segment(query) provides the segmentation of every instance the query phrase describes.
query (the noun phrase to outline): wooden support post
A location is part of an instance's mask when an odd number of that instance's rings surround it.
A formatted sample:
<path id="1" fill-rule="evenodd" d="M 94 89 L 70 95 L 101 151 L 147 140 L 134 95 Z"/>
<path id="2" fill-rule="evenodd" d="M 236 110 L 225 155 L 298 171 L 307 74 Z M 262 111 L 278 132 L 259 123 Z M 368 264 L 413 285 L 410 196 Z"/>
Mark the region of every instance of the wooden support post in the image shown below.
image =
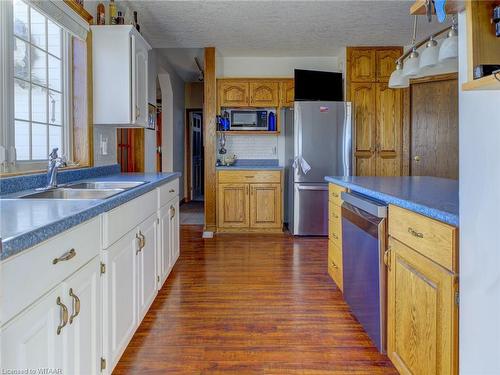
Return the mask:
<path id="1" fill-rule="evenodd" d="M 216 89 L 216 74 L 215 51 L 215 47 L 206 47 L 204 53 L 204 84 L 203 123 L 204 129 L 203 133 L 204 149 L 204 171 L 205 175 L 204 184 L 205 210 L 204 208 L 205 218 L 205 231 L 215 232 L 216 228 L 216 156 L 216 116 L 217 112 Z"/>

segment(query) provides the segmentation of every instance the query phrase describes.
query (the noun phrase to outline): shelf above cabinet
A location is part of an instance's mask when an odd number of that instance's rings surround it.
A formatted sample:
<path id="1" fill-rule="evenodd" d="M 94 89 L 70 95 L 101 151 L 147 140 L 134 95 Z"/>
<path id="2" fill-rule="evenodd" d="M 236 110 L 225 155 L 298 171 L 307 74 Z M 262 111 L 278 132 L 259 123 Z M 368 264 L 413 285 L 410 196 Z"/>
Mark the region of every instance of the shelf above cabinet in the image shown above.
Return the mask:
<path id="1" fill-rule="evenodd" d="M 493 75 L 489 75 L 478 79 L 463 83 L 462 90 L 466 91 L 483 90 L 500 90 L 500 81 L 496 79 Z"/>
<path id="2" fill-rule="evenodd" d="M 277 135 L 281 133 L 278 131 L 252 131 L 248 130 L 244 131 L 241 131 L 237 130 L 239 131 L 217 131 L 217 134 L 220 135 L 224 134 L 233 136 L 234 135 Z"/>

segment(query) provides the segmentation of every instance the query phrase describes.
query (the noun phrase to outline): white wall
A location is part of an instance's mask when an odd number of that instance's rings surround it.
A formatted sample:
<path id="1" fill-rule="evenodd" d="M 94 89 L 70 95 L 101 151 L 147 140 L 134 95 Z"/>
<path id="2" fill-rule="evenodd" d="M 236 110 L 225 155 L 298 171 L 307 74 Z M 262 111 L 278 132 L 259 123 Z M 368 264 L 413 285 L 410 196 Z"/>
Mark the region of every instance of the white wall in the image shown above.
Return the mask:
<path id="1" fill-rule="evenodd" d="M 337 57 L 228 57 L 220 56 L 221 60 L 217 73 L 217 77 L 293 77 L 294 73 L 294 69 L 305 69 L 327 71 L 340 71 Z"/>
<path id="2" fill-rule="evenodd" d="M 500 169 L 498 159 L 500 147 L 500 91 L 479 91 L 467 92 L 459 90 L 460 181 L 460 360 L 460 374 L 475 375 L 500 374 L 500 245 L 499 228 L 500 196 Z M 459 15 L 459 78 L 460 86 L 467 78 L 466 30 L 465 13 Z"/>

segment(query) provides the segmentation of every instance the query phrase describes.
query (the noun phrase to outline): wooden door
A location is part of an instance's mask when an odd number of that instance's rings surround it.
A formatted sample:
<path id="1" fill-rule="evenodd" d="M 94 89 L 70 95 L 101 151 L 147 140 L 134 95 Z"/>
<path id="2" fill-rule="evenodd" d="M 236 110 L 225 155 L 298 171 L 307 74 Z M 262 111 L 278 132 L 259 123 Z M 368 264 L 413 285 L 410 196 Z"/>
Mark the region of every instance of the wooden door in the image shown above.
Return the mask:
<path id="1" fill-rule="evenodd" d="M 271 81 L 254 81 L 250 83 L 250 106 L 259 107 L 275 107 L 279 106 L 279 83 Z"/>
<path id="2" fill-rule="evenodd" d="M 156 258 L 156 215 L 152 215 L 138 227 L 139 235 L 142 239 L 142 243 L 136 251 L 138 259 L 137 260 L 137 275 L 138 279 L 137 283 L 138 291 L 138 318 L 140 322 L 147 312 L 156 295 L 157 289 Z"/>
<path id="3" fill-rule="evenodd" d="M 101 371 L 100 366 L 102 335 L 101 325 L 102 319 L 101 320 L 100 269 L 100 264 L 99 257 L 95 257 L 94 259 L 70 278 L 64 282 L 65 297 L 68 302 L 68 309 L 70 315 L 68 325 L 68 346 L 72 352 L 68 358 L 68 374 L 93 375 L 98 375 Z"/>
<path id="4" fill-rule="evenodd" d="M 449 80 L 412 84 L 411 89 L 411 135 L 410 158 L 410 175 L 421 176 L 431 176 L 458 179 L 459 172 L 458 159 L 459 155 L 458 120 L 458 83 L 456 79 Z"/>
<path id="5" fill-rule="evenodd" d="M 376 104 L 376 86 L 372 83 L 351 83 L 351 93 L 350 98 L 353 104 L 354 109 L 354 113 L 353 117 L 355 122 L 355 147 L 356 169 L 356 174 L 360 176 L 374 176 L 376 167 L 375 158 L 376 126 L 375 108 Z"/>
<path id="6" fill-rule="evenodd" d="M 250 227 L 255 228 L 281 228 L 282 223 L 281 216 L 282 209 L 281 204 L 281 184 L 250 184 Z"/>
<path id="7" fill-rule="evenodd" d="M 375 54 L 376 62 L 376 74 L 378 82 L 388 82 L 389 79 L 392 73 L 396 68 L 396 61 L 402 54 L 402 49 L 398 48 L 394 48 L 392 49 L 386 49 L 376 50 Z"/>
<path id="8" fill-rule="evenodd" d="M 66 370 L 66 362 L 69 356 L 68 347 L 64 344 L 67 339 L 68 324 L 57 333 L 58 326 L 62 323 L 61 305 L 57 305 L 58 297 L 60 303 L 64 304 L 64 308 L 68 309 L 67 301 L 64 301 L 64 295 L 62 286 L 47 294 L 4 326 L 2 328 L 2 341 L 1 366 L 5 369 L 30 369 L 49 368 Z"/>
<path id="9" fill-rule="evenodd" d="M 280 87 L 280 105 L 283 107 L 292 107 L 293 109 L 294 103 L 294 80 L 292 79 L 288 79 L 290 80 L 285 80 L 281 82 Z"/>
<path id="10" fill-rule="evenodd" d="M 398 89 L 390 89 L 386 83 L 376 83 L 376 118 L 377 122 L 376 135 L 376 176 L 401 176 L 402 135 L 402 90 Z"/>
<path id="11" fill-rule="evenodd" d="M 160 278 L 158 289 L 163 285 L 170 272 L 172 267 L 171 258 L 171 235 L 172 237 L 171 228 L 171 212 L 169 206 L 164 206 L 159 210 L 158 240 L 157 262 L 158 266 L 158 274 Z"/>
<path id="12" fill-rule="evenodd" d="M 103 355 L 107 362 L 108 368 L 112 369 L 118 361 L 123 351 L 132 337 L 138 324 L 137 307 L 137 259 L 136 252 L 138 248 L 138 241 L 136 237 L 136 230 L 132 230 L 105 251 L 103 259 L 106 266 L 106 271 L 103 276 L 103 293 L 104 315 Z"/>
<path id="13" fill-rule="evenodd" d="M 219 227 L 224 228 L 245 228 L 249 227 L 249 184 L 219 184 L 218 199 L 218 217 Z"/>
<path id="14" fill-rule="evenodd" d="M 219 86 L 218 90 L 219 92 L 219 105 L 222 107 L 243 107 L 249 105 L 249 85 L 247 81 L 240 81 L 236 80 L 232 81 L 228 80 L 223 80 L 218 82 Z"/>
<path id="15" fill-rule="evenodd" d="M 348 64 L 350 73 L 349 77 L 351 82 L 376 82 L 376 67 L 375 50 L 372 48 L 348 48 Z"/>
<path id="16" fill-rule="evenodd" d="M 401 374 L 425 375 L 430 374 L 445 375 L 457 373 L 457 323 L 458 311 L 454 296 L 456 285 L 456 279 L 453 274 L 410 248 L 395 240 L 390 238 L 389 246 L 391 250 L 388 277 L 388 339 L 387 354 Z"/>

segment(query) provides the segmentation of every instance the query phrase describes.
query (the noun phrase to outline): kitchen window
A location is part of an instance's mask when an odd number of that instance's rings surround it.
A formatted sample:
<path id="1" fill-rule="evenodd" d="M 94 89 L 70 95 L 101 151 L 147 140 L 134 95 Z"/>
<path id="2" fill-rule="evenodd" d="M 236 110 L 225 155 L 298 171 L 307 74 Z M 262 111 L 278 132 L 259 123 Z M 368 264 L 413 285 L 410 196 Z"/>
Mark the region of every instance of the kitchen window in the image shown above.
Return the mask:
<path id="1" fill-rule="evenodd" d="M 0 172 L 17 172 L 45 169 L 49 153 L 54 148 L 59 148 L 59 154 L 71 160 L 73 156 L 72 151 L 73 107 L 74 103 L 72 83 L 74 67 L 72 46 L 85 38 L 88 25 L 81 27 L 78 20 L 72 12 L 62 8 L 66 6 L 62 1 L 46 0 L 41 2 L 28 0 L 0 1 L 0 30 L 2 34 L 0 38 L 2 53 L 1 59 L 0 79 L 2 94 L 0 106 L 1 125 L 0 134 Z"/>

